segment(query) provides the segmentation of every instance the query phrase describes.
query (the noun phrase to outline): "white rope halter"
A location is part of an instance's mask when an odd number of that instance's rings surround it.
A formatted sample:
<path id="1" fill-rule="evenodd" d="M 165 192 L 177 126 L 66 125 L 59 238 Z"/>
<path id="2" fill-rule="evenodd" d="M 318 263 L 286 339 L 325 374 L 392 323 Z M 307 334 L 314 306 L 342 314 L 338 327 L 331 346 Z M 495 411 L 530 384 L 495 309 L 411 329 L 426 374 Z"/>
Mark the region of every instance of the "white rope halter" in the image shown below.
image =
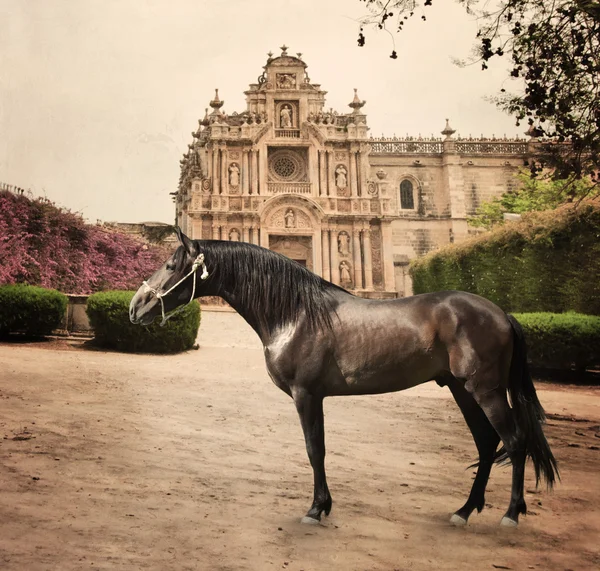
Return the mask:
<path id="1" fill-rule="evenodd" d="M 204 260 L 204 254 L 200 253 L 194 261 L 191 270 L 181 279 L 168 290 L 162 293 L 153 288 L 145 281 L 143 281 L 143 285 L 145 286 L 144 293 L 152 293 L 160 302 L 161 306 L 162 320 L 159 326 L 164 326 L 170 318 L 184 310 L 194 299 L 195 295 L 197 271 L 198 267 L 202 266 L 202 273 L 200 277 L 202 280 L 206 280 L 209 276 Z M 193 274 L 193 287 L 190 300 L 185 304 L 177 308 L 166 314 L 165 313 L 163 298 L 172 291 L 192 274 Z"/>

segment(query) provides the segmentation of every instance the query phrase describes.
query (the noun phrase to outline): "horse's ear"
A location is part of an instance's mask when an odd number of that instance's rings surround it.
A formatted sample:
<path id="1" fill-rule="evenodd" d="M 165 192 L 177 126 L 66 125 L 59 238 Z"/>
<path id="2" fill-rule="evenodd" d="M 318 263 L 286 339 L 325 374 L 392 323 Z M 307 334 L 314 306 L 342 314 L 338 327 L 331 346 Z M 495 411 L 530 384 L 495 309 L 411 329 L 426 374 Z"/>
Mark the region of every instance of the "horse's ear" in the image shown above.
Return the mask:
<path id="1" fill-rule="evenodd" d="M 193 241 L 188 238 L 182 231 L 179 226 L 175 226 L 175 232 L 180 243 L 185 249 L 188 254 L 191 254 L 193 249 Z"/>

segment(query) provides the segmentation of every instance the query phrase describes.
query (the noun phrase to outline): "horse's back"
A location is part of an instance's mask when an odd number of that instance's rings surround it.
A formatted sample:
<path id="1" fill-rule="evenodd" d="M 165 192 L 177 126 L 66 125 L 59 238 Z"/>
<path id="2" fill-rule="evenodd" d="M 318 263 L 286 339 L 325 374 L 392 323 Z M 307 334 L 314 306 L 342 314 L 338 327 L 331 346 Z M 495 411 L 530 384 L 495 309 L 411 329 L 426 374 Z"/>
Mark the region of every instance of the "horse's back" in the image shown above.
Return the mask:
<path id="1" fill-rule="evenodd" d="M 463 292 L 448 291 L 424 294 L 393 300 L 368 300 L 352 297 L 342 300 L 337 309 L 337 317 L 334 321 L 333 337 L 335 341 L 332 347 L 341 376 L 345 379 L 350 392 L 357 393 L 401 390 L 422 383 L 450 370 L 451 352 L 478 345 L 484 353 L 489 350 L 489 345 L 507 344 L 510 332 L 510 325 L 503 311 L 490 301 L 475 295 Z"/>

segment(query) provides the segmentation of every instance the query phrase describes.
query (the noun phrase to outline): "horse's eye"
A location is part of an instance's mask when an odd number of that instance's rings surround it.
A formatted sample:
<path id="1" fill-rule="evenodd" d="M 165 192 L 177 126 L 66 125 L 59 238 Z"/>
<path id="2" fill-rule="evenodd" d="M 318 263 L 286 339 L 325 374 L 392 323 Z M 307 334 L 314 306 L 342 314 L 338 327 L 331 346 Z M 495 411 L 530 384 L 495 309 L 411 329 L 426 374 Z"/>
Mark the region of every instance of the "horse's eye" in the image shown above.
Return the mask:
<path id="1" fill-rule="evenodd" d="M 175 264 L 170 262 L 166 264 L 166 269 L 170 271 L 174 271 L 175 269 Z"/>

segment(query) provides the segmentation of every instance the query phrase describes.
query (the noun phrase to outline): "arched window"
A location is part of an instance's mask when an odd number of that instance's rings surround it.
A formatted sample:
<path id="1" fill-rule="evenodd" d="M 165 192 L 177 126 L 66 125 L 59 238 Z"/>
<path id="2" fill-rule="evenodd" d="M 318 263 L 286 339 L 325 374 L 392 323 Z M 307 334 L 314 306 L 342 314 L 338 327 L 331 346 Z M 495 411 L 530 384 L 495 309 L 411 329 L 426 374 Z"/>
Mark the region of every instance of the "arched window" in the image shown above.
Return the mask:
<path id="1" fill-rule="evenodd" d="M 413 184 L 410 180 L 406 179 L 401 182 L 400 187 L 400 201 L 401 209 L 414 209 L 414 201 Z"/>

